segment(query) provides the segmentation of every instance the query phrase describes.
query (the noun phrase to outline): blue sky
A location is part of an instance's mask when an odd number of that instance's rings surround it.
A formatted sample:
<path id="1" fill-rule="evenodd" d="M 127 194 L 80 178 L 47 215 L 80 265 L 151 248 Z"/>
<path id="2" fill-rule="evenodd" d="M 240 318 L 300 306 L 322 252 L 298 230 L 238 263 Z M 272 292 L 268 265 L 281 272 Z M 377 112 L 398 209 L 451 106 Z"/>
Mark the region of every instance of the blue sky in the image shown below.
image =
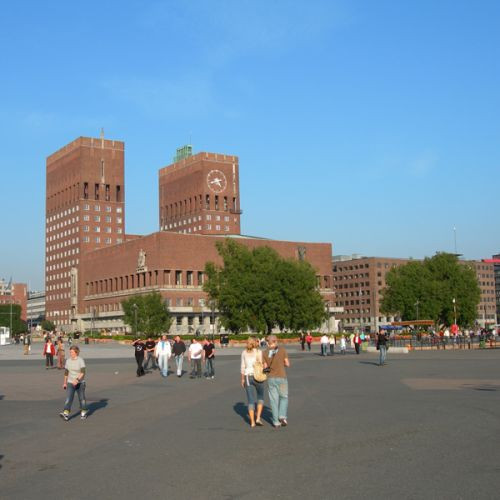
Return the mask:
<path id="1" fill-rule="evenodd" d="M 457 247 L 466 258 L 484 258 L 500 251 L 498 196 L 500 165 L 500 3 L 495 0 L 467 1 L 236 1 L 8 2 L 0 15 L 0 129 L 1 137 L 0 162 L 3 214 L 1 225 L 0 276 L 30 283 L 32 289 L 43 289 L 45 157 L 78 136 L 97 136 L 103 126 L 106 137 L 126 141 L 126 231 L 146 234 L 157 230 L 157 170 L 171 162 L 176 148 L 192 140 L 194 150 L 236 154 L 240 159 L 242 233 L 279 239 L 332 242 L 335 254 L 358 254 L 418 258 L 442 250 L 453 251 L 453 225 L 457 226 Z"/>

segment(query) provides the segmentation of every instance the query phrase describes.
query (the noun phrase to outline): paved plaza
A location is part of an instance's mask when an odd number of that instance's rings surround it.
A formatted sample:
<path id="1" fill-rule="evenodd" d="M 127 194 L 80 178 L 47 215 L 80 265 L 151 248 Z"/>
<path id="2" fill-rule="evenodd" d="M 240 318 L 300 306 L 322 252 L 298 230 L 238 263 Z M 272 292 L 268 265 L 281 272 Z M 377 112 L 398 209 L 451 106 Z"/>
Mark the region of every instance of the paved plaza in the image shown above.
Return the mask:
<path id="1" fill-rule="evenodd" d="M 373 498 L 465 499 L 498 498 L 500 483 L 500 350 L 454 351 L 427 351 L 396 355 L 389 352 L 388 366 L 378 367 L 376 354 L 347 355 L 324 358 L 291 347 L 289 427 L 276 430 L 271 427 L 269 411 L 265 412 L 265 427 L 251 429 L 245 420 L 245 395 L 239 384 L 239 349 L 231 349 L 216 358 L 216 380 L 191 380 L 187 377 L 162 379 L 157 372 L 136 379 L 132 348 L 121 346 L 82 346 L 82 356 L 87 359 L 87 396 L 92 415 L 84 422 L 77 417 L 65 423 L 57 416 L 63 404 L 62 371 L 45 369 L 42 355 L 19 356 L 22 346 L 0 347 L 0 468 L 1 497 L 8 499 L 102 499 L 168 498 L 172 499 Z"/>

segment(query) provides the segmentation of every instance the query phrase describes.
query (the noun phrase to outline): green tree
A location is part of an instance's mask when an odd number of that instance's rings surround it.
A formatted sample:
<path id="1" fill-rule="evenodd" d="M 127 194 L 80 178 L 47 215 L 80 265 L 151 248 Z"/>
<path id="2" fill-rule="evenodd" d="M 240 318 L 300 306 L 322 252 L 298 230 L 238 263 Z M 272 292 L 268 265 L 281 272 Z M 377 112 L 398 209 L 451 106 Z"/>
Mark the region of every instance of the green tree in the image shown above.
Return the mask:
<path id="1" fill-rule="evenodd" d="M 215 301 L 219 310 L 222 324 L 232 332 L 240 332 L 248 328 L 258 332 L 269 333 L 273 328 L 298 330 L 317 327 L 325 317 L 324 305 L 316 285 L 316 275 L 309 263 L 283 259 L 271 248 L 264 246 L 250 249 L 229 239 L 216 244 L 218 252 L 223 261 L 223 266 L 218 266 L 212 262 L 208 262 L 205 267 L 206 279 L 204 289 L 211 299 Z"/>
<path id="2" fill-rule="evenodd" d="M 167 332 L 171 324 L 171 318 L 167 307 L 164 303 L 161 294 L 155 292 L 147 294 L 134 296 L 121 302 L 124 313 L 124 322 L 131 327 L 135 334 L 139 333 L 143 334 L 156 336 L 163 332 Z"/>
<path id="3" fill-rule="evenodd" d="M 44 320 L 41 322 L 41 326 L 43 330 L 48 331 L 53 331 L 55 330 L 55 326 L 54 323 L 49 320 Z"/>
<path id="4" fill-rule="evenodd" d="M 480 299 L 480 291 L 474 269 L 466 263 L 460 263 L 454 254 L 439 253 L 431 258 L 427 258 L 421 262 L 413 261 L 401 266 L 391 269 L 386 276 L 386 288 L 382 291 L 381 312 L 385 314 L 398 314 L 402 320 L 408 321 L 416 319 L 417 305 L 418 302 L 419 319 L 430 319 L 439 325 L 451 325 L 454 321 L 456 308 L 457 323 L 465 327 L 473 324 L 476 318 L 477 305 Z M 455 309 L 453 300 L 455 298 Z"/>
<path id="5" fill-rule="evenodd" d="M 12 330 L 11 335 L 16 335 L 27 331 L 27 326 L 26 322 L 21 319 L 21 306 L 18 304 L 0 304 L 0 326 L 4 326 L 10 328 L 12 324 Z"/>

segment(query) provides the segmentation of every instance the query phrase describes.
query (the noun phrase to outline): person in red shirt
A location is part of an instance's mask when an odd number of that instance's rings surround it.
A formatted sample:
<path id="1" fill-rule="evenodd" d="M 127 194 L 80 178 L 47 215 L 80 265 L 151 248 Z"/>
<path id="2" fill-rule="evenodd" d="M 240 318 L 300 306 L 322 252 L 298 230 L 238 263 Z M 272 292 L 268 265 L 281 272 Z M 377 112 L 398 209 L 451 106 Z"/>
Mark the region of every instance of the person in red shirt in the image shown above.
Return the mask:
<path id="1" fill-rule="evenodd" d="M 354 337 L 354 342 L 355 350 L 356 354 L 360 354 L 361 339 L 359 334 L 357 332 Z"/>
<path id="2" fill-rule="evenodd" d="M 51 340 L 50 337 L 48 337 L 43 349 L 42 356 L 45 356 L 46 360 L 46 369 L 49 370 L 49 364 L 52 369 L 54 367 L 53 362 L 53 358 L 56 352 L 55 349 L 54 345 Z"/>
<path id="3" fill-rule="evenodd" d="M 308 332 L 305 339 L 308 347 L 308 351 L 312 350 L 311 349 L 311 345 L 313 338 L 310 332 Z"/>

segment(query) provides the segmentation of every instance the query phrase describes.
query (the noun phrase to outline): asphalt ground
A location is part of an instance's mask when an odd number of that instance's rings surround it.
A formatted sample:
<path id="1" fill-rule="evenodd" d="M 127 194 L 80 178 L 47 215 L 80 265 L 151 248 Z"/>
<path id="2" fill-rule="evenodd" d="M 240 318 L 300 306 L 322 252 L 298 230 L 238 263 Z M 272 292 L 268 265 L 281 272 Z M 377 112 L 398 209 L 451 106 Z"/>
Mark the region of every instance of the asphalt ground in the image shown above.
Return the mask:
<path id="1" fill-rule="evenodd" d="M 239 359 L 235 354 L 217 357 L 215 380 L 190 380 L 187 376 L 162 379 L 157 372 L 136 379 L 134 359 L 88 359 L 87 399 L 92 413 L 85 422 L 76 417 L 65 423 L 58 415 L 63 403 L 62 374 L 59 370 L 44 370 L 42 356 L 0 361 L 0 497 L 8 499 L 83 498 L 105 499 L 167 498 L 171 499 L 374 498 L 422 499 L 499 498 L 500 477 L 500 350 L 476 351 L 426 351 L 402 355 L 388 354 L 388 366 L 378 367 L 376 354 L 346 355 L 323 358 L 314 353 L 292 353 L 289 374 L 289 427 L 276 430 L 270 426 L 270 410 L 264 410 L 265 427 L 250 428 L 245 418 L 246 404 L 244 391 L 239 385 Z"/>

